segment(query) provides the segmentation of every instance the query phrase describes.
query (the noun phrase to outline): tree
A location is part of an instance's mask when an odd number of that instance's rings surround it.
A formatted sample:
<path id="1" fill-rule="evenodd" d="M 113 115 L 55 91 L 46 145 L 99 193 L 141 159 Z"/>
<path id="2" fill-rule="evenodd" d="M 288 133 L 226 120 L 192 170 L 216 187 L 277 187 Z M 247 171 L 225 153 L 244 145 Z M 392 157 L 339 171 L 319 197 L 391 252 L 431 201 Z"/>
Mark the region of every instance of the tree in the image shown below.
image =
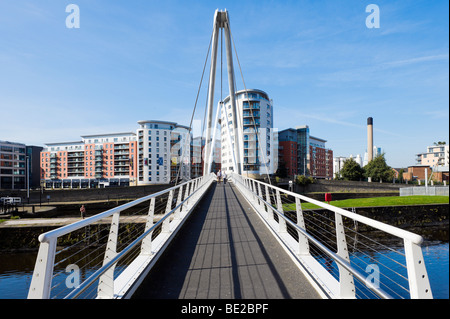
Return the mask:
<path id="1" fill-rule="evenodd" d="M 298 185 L 303 185 L 303 186 L 308 184 L 312 184 L 314 183 L 314 179 L 311 177 L 307 177 L 304 175 L 298 175 L 295 181 Z"/>
<path id="2" fill-rule="evenodd" d="M 343 167 L 340 171 L 340 173 L 343 179 L 353 181 L 358 181 L 362 179 L 364 172 L 363 168 L 354 160 L 351 158 L 346 160 L 345 159 Z"/>
<path id="3" fill-rule="evenodd" d="M 374 181 L 392 181 L 394 173 L 393 172 L 392 168 L 386 164 L 386 161 L 383 152 L 383 154 L 377 156 L 364 167 L 364 171 L 365 171 L 364 175 L 366 178 L 371 177 L 373 182 Z"/>
<path id="4" fill-rule="evenodd" d="M 280 161 L 278 167 L 277 171 L 276 171 L 275 175 L 281 178 L 286 178 L 288 176 L 288 172 L 284 161 Z"/>

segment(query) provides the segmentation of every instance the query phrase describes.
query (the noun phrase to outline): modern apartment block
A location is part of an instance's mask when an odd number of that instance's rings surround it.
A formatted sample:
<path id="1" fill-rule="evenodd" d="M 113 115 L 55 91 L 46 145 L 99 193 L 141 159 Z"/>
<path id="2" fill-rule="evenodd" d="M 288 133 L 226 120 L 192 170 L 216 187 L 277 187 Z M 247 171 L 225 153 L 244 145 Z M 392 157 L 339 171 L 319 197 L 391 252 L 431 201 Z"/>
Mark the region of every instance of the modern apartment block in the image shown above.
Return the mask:
<path id="1" fill-rule="evenodd" d="M 26 189 L 26 145 L 18 143 L 9 142 L 5 141 L 0 141 L 0 189 Z"/>
<path id="2" fill-rule="evenodd" d="M 47 143 L 41 154 L 41 180 L 43 180 L 47 188 L 79 188 L 105 186 L 136 185 L 137 171 L 137 145 L 135 133 L 130 132 L 128 133 L 121 133 L 90 135 L 81 136 L 81 141 L 56 143 Z"/>
<path id="3" fill-rule="evenodd" d="M 163 184 L 175 181 L 177 179 L 190 179 L 190 159 L 191 153 L 190 149 L 191 139 L 191 133 L 189 127 L 178 124 L 174 122 L 158 121 L 138 121 L 139 127 L 137 131 L 138 143 L 138 185 L 153 184 Z"/>
<path id="4" fill-rule="evenodd" d="M 314 178 L 329 179 L 333 178 L 333 151 L 325 147 L 326 140 L 316 137 L 310 135 L 309 131 L 309 127 L 305 125 L 294 128 L 296 129 L 291 128 L 278 132 L 280 161 L 283 161 L 289 176 L 298 175 L 312 176 Z"/>
<path id="5" fill-rule="evenodd" d="M 42 148 L 35 146 L 30 146 L 20 143 L 5 141 L 0 141 L 0 189 L 11 190 L 18 189 L 35 188 L 39 187 L 39 153 Z"/>
<path id="6" fill-rule="evenodd" d="M 418 165 L 427 165 L 431 167 L 436 166 L 449 166 L 449 145 L 435 145 L 431 146 L 428 146 L 426 152 L 417 154 L 416 157 L 416 161 Z"/>
<path id="7" fill-rule="evenodd" d="M 236 106 L 238 114 L 238 119 L 242 124 L 242 132 L 238 132 L 238 137 L 241 145 L 240 158 L 236 160 L 242 168 L 242 174 L 246 174 L 250 176 L 256 177 L 274 173 L 277 169 L 276 165 L 277 161 L 273 160 L 274 156 L 277 156 L 276 141 L 274 140 L 273 123 L 273 102 L 265 91 L 255 89 L 236 91 Z M 224 106 L 220 115 L 221 123 L 222 170 L 228 172 L 234 170 L 234 161 L 232 155 L 233 145 L 229 145 L 228 140 L 233 141 L 235 133 L 233 127 L 230 98 L 229 96 L 224 99 Z"/>
<path id="8" fill-rule="evenodd" d="M 152 184 L 164 184 L 173 181 L 176 177 L 183 178 L 189 178 L 190 174 L 189 164 L 190 150 L 189 144 L 190 140 L 189 128 L 172 122 L 156 121 L 138 121 L 139 127 L 136 132 L 113 133 L 81 136 L 81 141 L 56 143 L 47 143 L 40 155 L 41 179 L 47 188 L 80 188 L 110 186 L 132 186 Z M 188 145 L 184 147 L 186 137 Z"/>

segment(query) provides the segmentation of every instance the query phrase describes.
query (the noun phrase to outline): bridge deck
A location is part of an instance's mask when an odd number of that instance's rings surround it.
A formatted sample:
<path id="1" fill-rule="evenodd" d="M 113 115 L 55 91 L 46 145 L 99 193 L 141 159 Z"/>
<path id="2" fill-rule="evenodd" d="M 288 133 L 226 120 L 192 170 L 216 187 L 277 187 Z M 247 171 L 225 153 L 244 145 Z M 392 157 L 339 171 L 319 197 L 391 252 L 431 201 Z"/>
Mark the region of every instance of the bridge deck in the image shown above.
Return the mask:
<path id="1" fill-rule="evenodd" d="M 232 184 L 212 184 L 212 186 L 161 258 L 154 267 L 135 294 L 133 298 L 214 299 L 252 299 L 321 298 L 249 205 Z"/>

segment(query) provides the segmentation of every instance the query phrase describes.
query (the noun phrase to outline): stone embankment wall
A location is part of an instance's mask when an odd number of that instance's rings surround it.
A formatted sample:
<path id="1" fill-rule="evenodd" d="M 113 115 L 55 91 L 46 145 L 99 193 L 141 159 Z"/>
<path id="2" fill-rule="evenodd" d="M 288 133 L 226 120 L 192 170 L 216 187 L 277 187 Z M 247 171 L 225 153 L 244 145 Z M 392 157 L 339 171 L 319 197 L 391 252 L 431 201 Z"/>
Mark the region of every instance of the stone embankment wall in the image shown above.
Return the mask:
<path id="1" fill-rule="evenodd" d="M 136 199 L 155 193 L 174 186 L 175 185 L 151 185 L 147 186 L 121 187 L 114 187 L 86 189 L 57 189 L 53 190 L 47 189 L 41 193 L 37 190 L 30 191 L 30 203 L 46 203 L 51 204 L 57 202 L 68 202 L 81 203 L 84 201 L 94 201 L 96 200 L 111 201 L 127 199 Z M 0 191 L 0 197 L 6 196 L 21 197 L 23 201 L 27 200 L 27 191 Z M 50 196 L 49 200 L 46 196 Z"/>

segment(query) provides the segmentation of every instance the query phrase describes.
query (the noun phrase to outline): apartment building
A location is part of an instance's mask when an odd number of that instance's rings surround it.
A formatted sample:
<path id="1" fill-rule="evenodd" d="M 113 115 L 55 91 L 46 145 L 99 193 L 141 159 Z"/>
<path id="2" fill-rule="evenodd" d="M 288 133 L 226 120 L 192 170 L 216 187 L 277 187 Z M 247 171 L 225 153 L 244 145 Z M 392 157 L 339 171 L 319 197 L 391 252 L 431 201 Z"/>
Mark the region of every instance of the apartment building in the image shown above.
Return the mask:
<path id="1" fill-rule="evenodd" d="M 280 160 L 284 162 L 286 168 L 289 176 L 298 175 L 302 175 L 311 176 L 315 178 L 328 179 L 333 178 L 333 151 L 325 147 L 326 140 L 316 137 L 310 135 L 309 126 L 297 126 L 295 129 L 291 128 L 283 130 L 278 133 L 278 140 Z"/>
<path id="2" fill-rule="evenodd" d="M 242 132 L 233 132 L 234 126 L 232 121 L 231 104 L 229 96 L 224 99 L 224 106 L 220 114 L 221 124 L 222 170 L 227 172 L 234 171 L 233 146 L 227 140 L 233 141 L 236 133 L 241 146 L 240 157 L 236 160 L 242 169 L 242 173 L 255 177 L 274 173 L 277 168 L 274 156 L 278 156 L 275 148 L 277 143 L 274 139 L 273 124 L 273 102 L 265 91 L 255 89 L 236 91 L 236 106 L 238 114 L 237 118 L 241 125 L 238 126 Z"/>
<path id="3" fill-rule="evenodd" d="M 191 153 L 191 135 L 190 128 L 186 126 L 180 125 L 174 122 L 147 120 L 147 121 L 138 121 L 139 127 L 137 131 L 138 143 L 138 185 L 157 184 L 174 182 L 178 179 L 185 180 L 190 179 L 191 173 L 190 169 Z"/>
<path id="4" fill-rule="evenodd" d="M 5 141 L 0 141 L 0 189 L 11 190 L 17 189 L 36 188 L 40 186 L 39 161 L 39 153 L 42 149 L 42 147 L 34 146 L 30 146 L 20 143 Z"/>
<path id="5" fill-rule="evenodd" d="M 40 159 L 41 169 L 41 178 L 47 188 L 78 188 L 108 186 L 115 186 L 136 185 L 137 179 L 137 149 L 136 134 L 131 132 L 126 133 L 120 133 L 89 135 L 81 136 L 81 141 L 54 143 L 47 143 L 41 153 Z"/>
<path id="6" fill-rule="evenodd" d="M 24 144 L 5 141 L 0 141 L 0 189 L 26 189 L 26 145 Z"/>
<path id="7" fill-rule="evenodd" d="M 428 146 L 426 152 L 417 154 L 416 157 L 416 161 L 418 165 L 427 165 L 432 167 L 435 166 L 449 166 L 449 145 L 434 145 L 432 146 Z"/>
<path id="8" fill-rule="evenodd" d="M 297 175 L 298 171 L 297 165 L 298 159 L 297 137 L 297 133 L 295 129 L 290 128 L 280 132 L 278 146 L 279 144 L 279 156 L 281 160 L 284 164 L 286 169 L 287 176 L 292 176 Z"/>
<path id="9" fill-rule="evenodd" d="M 190 178 L 190 132 L 188 127 L 172 122 L 150 120 L 150 121 L 138 121 L 139 128 L 134 132 L 89 135 L 81 136 L 81 141 L 54 143 L 47 143 L 40 156 L 41 179 L 47 188 L 78 188 L 112 186 L 131 186 L 169 183 L 177 178 L 184 179 Z"/>
<path id="10" fill-rule="evenodd" d="M 310 175 L 316 178 L 329 179 L 333 179 L 333 151 L 325 147 L 326 140 L 312 136 L 308 139 L 310 140 L 309 151 L 310 163 L 309 167 Z"/>

